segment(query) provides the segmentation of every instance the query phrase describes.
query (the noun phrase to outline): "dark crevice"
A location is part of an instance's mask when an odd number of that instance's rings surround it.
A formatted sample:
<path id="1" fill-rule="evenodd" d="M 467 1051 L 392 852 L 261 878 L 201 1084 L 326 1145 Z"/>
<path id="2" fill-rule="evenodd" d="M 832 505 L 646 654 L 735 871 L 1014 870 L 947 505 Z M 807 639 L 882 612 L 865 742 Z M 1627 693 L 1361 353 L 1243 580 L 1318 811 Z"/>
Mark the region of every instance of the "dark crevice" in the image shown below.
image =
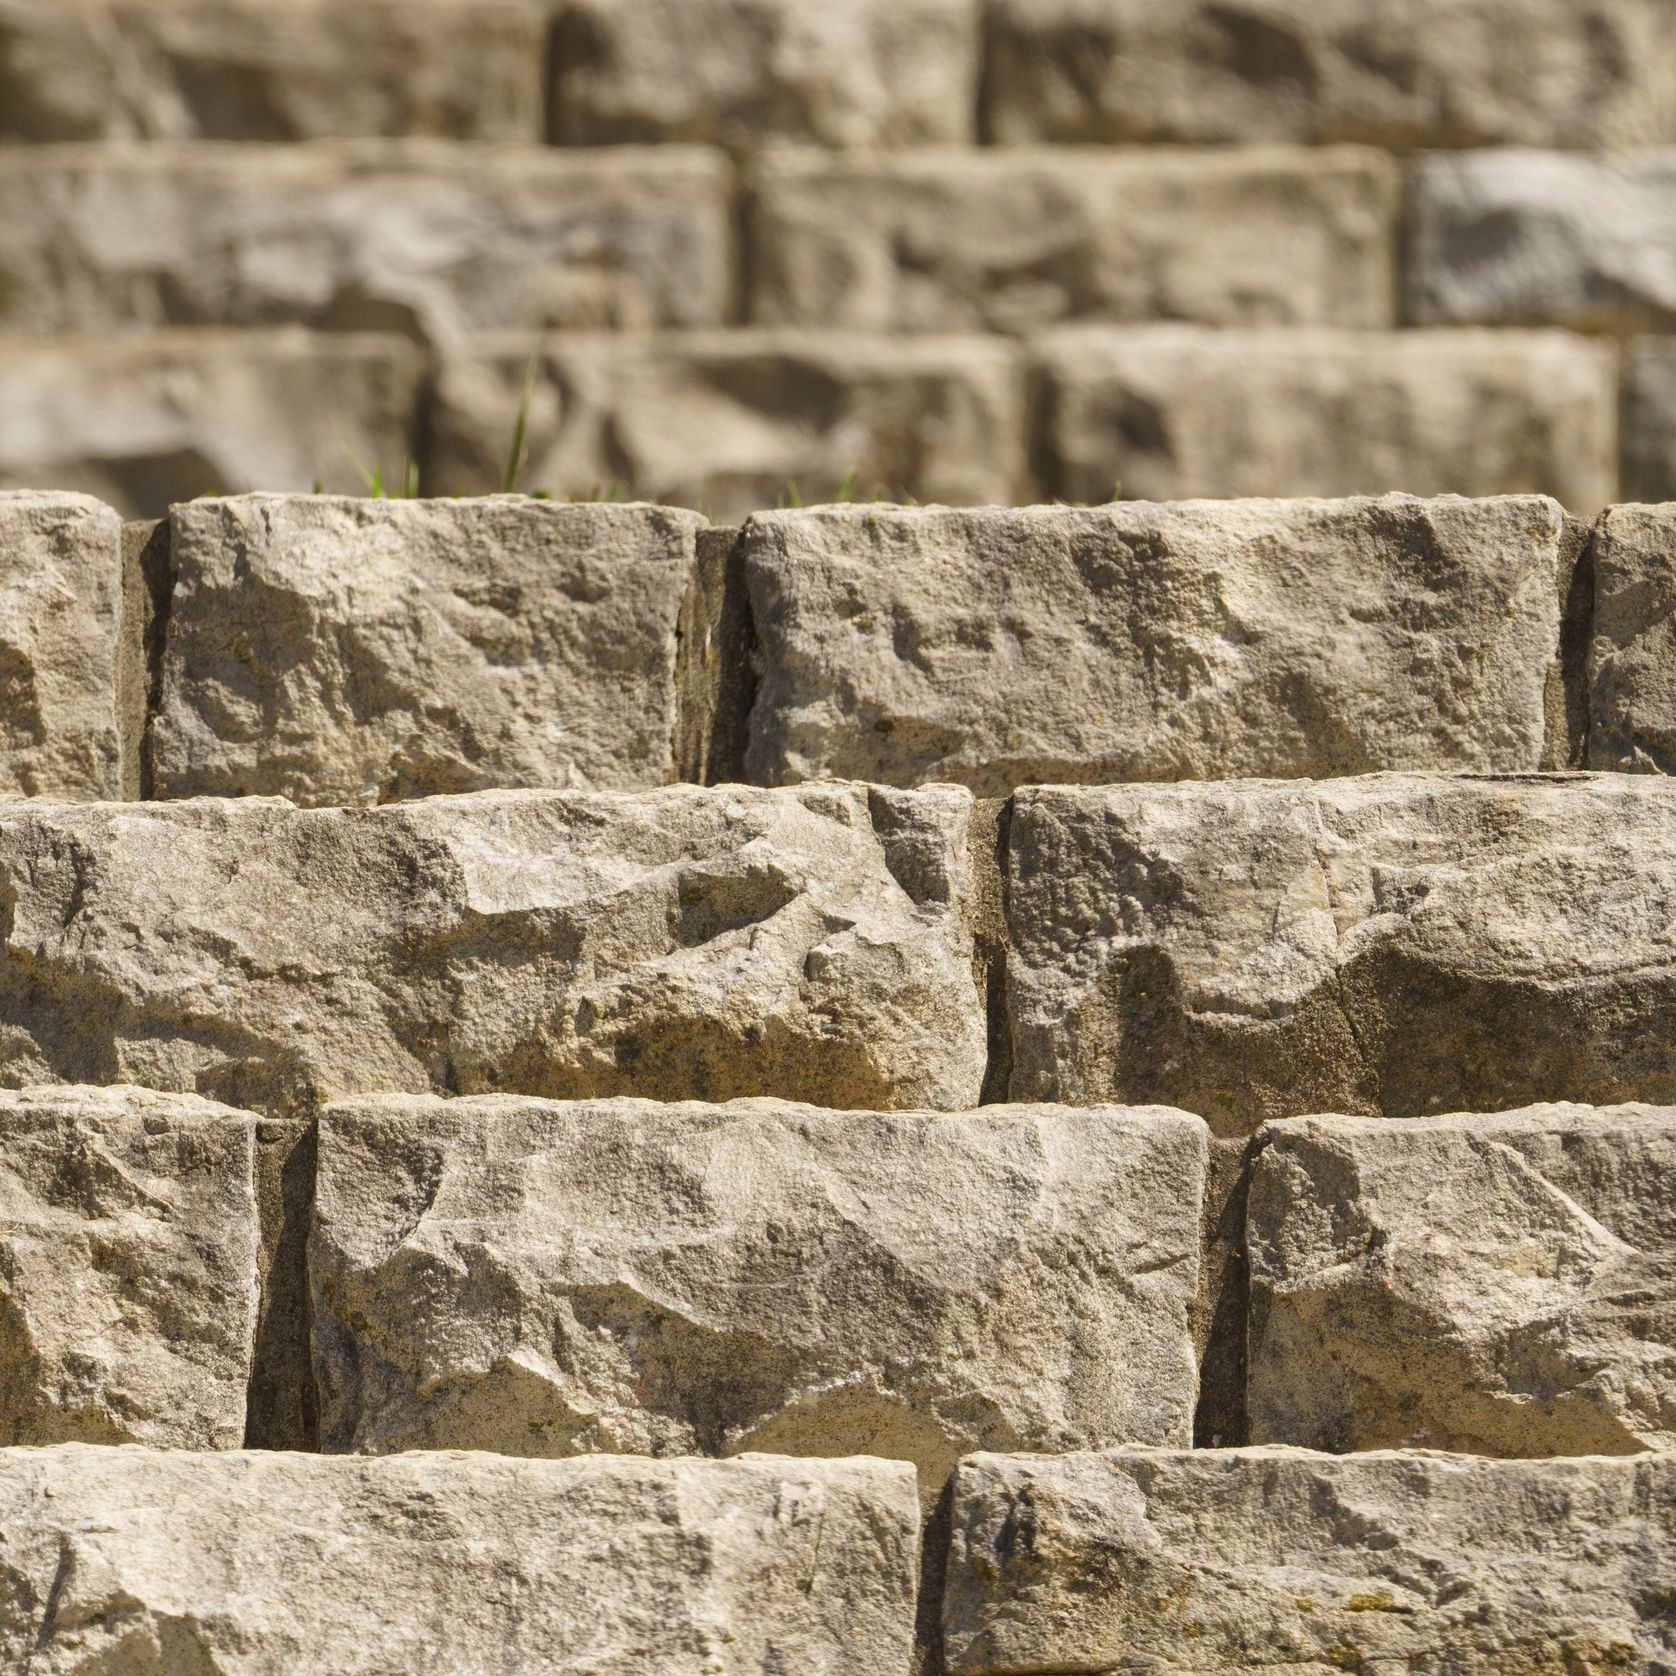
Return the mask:
<path id="1" fill-rule="evenodd" d="M 934 1509 L 922 1524 L 918 1593 L 915 1629 L 914 1676 L 939 1676 L 945 1667 L 943 1627 L 943 1601 L 952 1528 L 954 1477 L 952 1473 L 944 1486 Z"/>
<path id="2" fill-rule="evenodd" d="M 743 782 L 751 711 L 755 698 L 755 636 L 744 572 L 741 533 L 734 528 L 714 527 L 699 531 L 693 581 L 681 611 L 677 656 L 677 728 L 675 746 L 677 777 L 685 783 L 713 785 Z"/>
<path id="3" fill-rule="evenodd" d="M 311 1364 L 312 1308 L 307 1267 L 307 1241 L 313 1215 L 317 1153 L 317 1125 L 311 1120 L 261 1120 L 257 1127 L 256 1190 L 261 1226 L 259 1307 L 247 1400 L 245 1448 L 319 1452 L 319 1404 Z"/>
<path id="4" fill-rule="evenodd" d="M 747 165 L 734 158 L 731 165 L 732 175 L 729 205 L 729 236 L 731 243 L 729 267 L 729 293 L 726 310 L 727 321 L 736 327 L 753 324 L 757 292 L 756 251 L 756 191 Z"/>
<path id="5" fill-rule="evenodd" d="M 1591 703 L 1588 668 L 1593 630 L 1596 541 L 1605 516 L 1589 525 L 1568 518 L 1568 536 L 1576 551 L 1575 563 L 1562 564 L 1562 594 L 1559 657 L 1560 702 L 1549 707 L 1563 713 L 1563 737 L 1551 741 L 1548 767 L 1559 769 L 1586 767 Z"/>
<path id="6" fill-rule="evenodd" d="M 155 797 L 151 734 L 161 707 L 165 653 L 175 582 L 168 518 L 155 523 L 125 525 L 123 561 L 123 627 L 119 642 L 118 679 L 123 745 L 123 796 L 147 801 Z"/>
<path id="7" fill-rule="evenodd" d="M 980 989 L 985 999 L 988 1049 L 985 1074 L 979 1100 L 980 1105 L 1004 1104 L 1009 1098 L 1012 1069 L 1012 1049 L 1007 991 L 1008 857 L 1013 801 L 1009 799 L 980 801 L 973 817 L 970 846 L 975 876 L 975 961 Z"/>
<path id="8" fill-rule="evenodd" d="M 1245 1231 L 1246 1211 L 1252 1169 L 1264 1143 L 1260 1137 L 1247 1140 L 1215 1140 L 1211 1145 L 1201 1228 L 1201 1269 L 1199 1291 L 1194 1306 L 1194 1335 L 1199 1357 L 1199 1394 L 1194 1421 L 1195 1448 L 1233 1448 L 1247 1442 L 1246 1393 L 1249 1278 Z"/>

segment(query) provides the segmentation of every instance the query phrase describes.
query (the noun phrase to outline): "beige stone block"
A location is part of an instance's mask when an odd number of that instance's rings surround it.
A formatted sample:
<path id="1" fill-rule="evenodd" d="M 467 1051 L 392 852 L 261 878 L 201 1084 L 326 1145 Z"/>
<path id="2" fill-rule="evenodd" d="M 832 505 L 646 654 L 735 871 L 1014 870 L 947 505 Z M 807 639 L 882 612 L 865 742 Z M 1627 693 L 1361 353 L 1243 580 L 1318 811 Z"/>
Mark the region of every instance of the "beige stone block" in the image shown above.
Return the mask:
<path id="1" fill-rule="evenodd" d="M 1629 502 L 1660 503 L 1676 499 L 1676 337 L 1633 339 L 1624 350 L 1624 402 L 1621 499 Z"/>
<path id="2" fill-rule="evenodd" d="M 1589 713 L 1587 760 L 1591 768 L 1624 772 L 1670 774 L 1676 766 L 1676 504 L 1622 505 L 1609 508 L 1597 523 L 1592 540 L 1593 609 L 1587 674 Z"/>

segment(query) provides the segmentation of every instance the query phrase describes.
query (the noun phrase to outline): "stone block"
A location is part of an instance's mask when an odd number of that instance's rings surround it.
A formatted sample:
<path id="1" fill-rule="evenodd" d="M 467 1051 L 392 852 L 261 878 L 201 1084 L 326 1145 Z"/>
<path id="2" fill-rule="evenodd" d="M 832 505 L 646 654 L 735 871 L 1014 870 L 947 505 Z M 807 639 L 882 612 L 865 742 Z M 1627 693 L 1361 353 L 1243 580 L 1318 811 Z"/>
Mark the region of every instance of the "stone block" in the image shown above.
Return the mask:
<path id="1" fill-rule="evenodd" d="M 1676 338 L 1643 338 L 1632 341 L 1625 349 L 1621 498 L 1627 502 L 1658 503 L 1676 500 Z"/>
<path id="2" fill-rule="evenodd" d="M 310 496 L 256 496 L 175 506 L 170 518 L 174 587 L 150 754 L 157 797 L 281 795 L 302 806 L 365 804 L 504 787 L 648 789 L 676 779 L 678 629 L 694 581 L 699 515 L 653 506 L 564 505 L 515 497 L 452 501 L 358 500 Z"/>
<path id="3" fill-rule="evenodd" d="M 861 159 L 802 151 L 761 157 L 754 170 L 748 232 L 751 319 L 757 323 L 907 332 L 1026 331 L 1071 320 L 1196 322 L 1213 325 L 1324 325 L 1373 329 L 1395 324 L 1394 264 L 1399 183 L 1391 160 L 1369 150 L 1257 148 L 1234 152 L 944 149 Z"/>
<path id="4" fill-rule="evenodd" d="M 1137 1449 L 1053 1458 L 977 1456 L 962 1464 L 955 1481 L 952 1546 L 944 1612 L 947 1670 L 985 1676 L 1040 1676 L 1067 1671 L 1176 1670 L 1218 1676 L 1279 1667 L 1306 1673 L 1448 1670 L 1452 1676 L 1662 1669 L 1676 1656 L 1668 1579 L 1676 1559 L 1676 1456 L 1506 1462 L 1423 1452 L 1378 1452 L 1334 1458 L 1285 1448 L 1193 1452 Z"/>
<path id="5" fill-rule="evenodd" d="M 1676 789 L 1650 777 L 1383 776 L 1351 781 L 1032 789 L 1018 796 L 1010 828 L 1008 997 L 1014 1100 L 1163 1103 L 1202 1113 L 1220 1135 L 1249 1134 L 1263 1119 L 1324 1112 L 1401 1117 L 1505 1109 L 1547 1100 L 1676 1103 L 1676 1047 L 1663 1023 L 1675 998 L 1667 919 L 1655 905 L 1676 898 Z"/>
<path id="6" fill-rule="evenodd" d="M 1676 504 L 1622 505 L 1607 509 L 1597 523 L 1592 540 L 1593 605 L 1587 677 L 1589 710 L 1587 761 L 1591 768 L 1624 772 L 1668 774 L 1676 771 L 1676 556 Z"/>
<path id="7" fill-rule="evenodd" d="M 1247 331 L 1179 326 L 1117 328 L 1089 326 L 1045 333 L 1034 348 L 1045 380 L 1045 475 L 1050 492 L 1073 502 L 1209 497 L 1378 495 L 1394 487 L 1419 496 L 1544 493 L 1588 515 L 1617 497 L 1619 368 L 1613 347 L 1555 331 L 1412 331 L 1386 334 L 1293 329 Z"/>
<path id="8" fill-rule="evenodd" d="M 241 1447 L 257 1314 L 259 1225 L 253 1175 L 255 1118 L 187 1095 L 163 1095 L 135 1088 L 63 1088 L 0 1093 L 0 1447 L 78 1442 L 209 1450 Z"/>
<path id="9" fill-rule="evenodd" d="M 1395 768 L 1536 769 L 1552 754 L 1549 727 L 1565 729 L 1558 670 L 1561 610 L 1579 538 L 1556 503 L 1532 497 L 1475 502 L 1391 497 L 1382 500 L 1207 502 L 985 510 L 830 508 L 755 516 L 740 537 L 762 670 L 751 722 L 749 778 L 765 785 L 844 775 L 904 786 L 948 779 L 997 796 L 1021 784 L 1357 774 Z"/>
<path id="10" fill-rule="evenodd" d="M 262 1452 L 222 1456 L 71 1447 L 0 1455 L 0 1661 L 49 1676 L 81 1672 L 285 1671 L 287 1676 L 385 1676 L 394 1671 L 514 1676 L 565 1669 L 615 1676 L 771 1676 L 777 1672 L 907 1676 L 911 1668 L 919 1522 L 911 1468 L 878 1460 L 806 1461 L 759 1456 L 725 1462 L 600 1458 L 545 1463 L 457 1453 L 372 1461 Z"/>
<path id="11" fill-rule="evenodd" d="M 9 908 L 0 949 L 0 1084 L 121 1081 L 203 1093 L 269 1116 L 287 1116 L 341 1094 L 405 1090 L 717 1100 L 760 1094 L 834 1107 L 964 1109 L 978 1102 L 988 1057 L 984 1003 L 975 980 L 969 795 L 951 786 L 911 794 L 835 784 L 789 792 L 673 787 L 649 794 L 494 792 L 362 810 L 304 810 L 266 799 L 86 806 L 0 805 L 0 889 Z"/>

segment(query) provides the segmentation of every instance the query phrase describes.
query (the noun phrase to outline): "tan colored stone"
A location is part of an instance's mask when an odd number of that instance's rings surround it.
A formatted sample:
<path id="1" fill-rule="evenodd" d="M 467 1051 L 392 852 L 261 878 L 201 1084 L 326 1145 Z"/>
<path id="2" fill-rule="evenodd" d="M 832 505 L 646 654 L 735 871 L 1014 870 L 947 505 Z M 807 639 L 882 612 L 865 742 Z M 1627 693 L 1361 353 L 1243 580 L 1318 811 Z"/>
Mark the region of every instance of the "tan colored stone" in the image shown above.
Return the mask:
<path id="1" fill-rule="evenodd" d="M 1189 1315 L 1196 1288 L 1206 1137 L 1200 1120 L 1173 1111 L 989 1106 L 965 1115 L 842 1113 L 762 1100 L 718 1107 L 631 1101 L 564 1105 L 499 1097 L 453 1101 L 394 1095 L 336 1104 L 322 1116 L 318 1202 L 310 1258 L 324 1447 L 382 1453 L 417 1448 L 480 1448 L 524 1456 L 586 1453 L 871 1455 L 911 1459 L 933 1499 L 960 1456 L 982 1446 L 1050 1450 L 1125 1442 L 1189 1442 L 1196 1383 Z"/>
<path id="2" fill-rule="evenodd" d="M 1221 1135 L 1249 1133 L 1264 1119 L 1325 1111 L 1402 1117 L 1463 1110 L 1493 1111 L 1545 1100 L 1676 1102 L 1676 1046 L 1665 1024 L 1675 997 L 1669 903 L 1676 901 L 1676 787 L 1638 777 L 1387 776 L 1348 781 L 1035 789 L 1019 794 L 1011 823 L 1008 980 L 1013 1100 L 1160 1102 L 1203 1113 Z"/>
<path id="3" fill-rule="evenodd" d="M 1367 151 L 1256 148 L 1235 152 L 942 149 L 856 159 L 807 152 L 763 157 L 756 163 L 749 232 L 752 319 L 759 323 L 913 332 L 1024 331 L 1075 319 L 1118 321 L 1182 320 L 1217 325 L 1322 325 L 1383 328 L 1395 323 L 1393 256 L 1399 187 L 1391 160 Z"/>
<path id="4" fill-rule="evenodd" d="M 516 0 L 360 0 L 352 6 L 316 0 L 0 0 L 0 139 L 47 141 L 193 138 L 286 141 L 357 136 L 426 134 L 476 140 L 539 140 L 543 129 L 543 29 L 539 7 Z"/>
<path id="5" fill-rule="evenodd" d="M 987 127 L 997 141 L 1244 143 L 1255 140 L 1354 141 L 1400 148 L 1511 145 L 1636 146 L 1676 137 L 1676 9 L 1666 0 L 1333 0 L 997 0 L 990 8 Z"/>
<path id="6" fill-rule="evenodd" d="M 724 319 L 730 287 L 730 176 L 720 156 L 694 149 L 564 151 L 550 148 L 457 146 L 442 141 L 364 142 L 295 147 L 223 145 L 73 146 L 0 150 L 0 215 L 10 232 L 0 248 L 0 328 L 35 333 L 167 325 L 306 325 L 337 330 L 397 330 L 432 339 L 497 328 L 700 326 Z M 510 445 L 516 407 L 504 417 Z"/>
<path id="7" fill-rule="evenodd" d="M 572 506 L 512 497 L 453 501 L 375 501 L 306 496 L 257 496 L 176 506 L 171 515 L 172 595 L 160 705 L 150 736 L 156 796 L 282 795 L 303 806 L 371 803 L 500 787 L 639 789 L 676 778 L 677 631 L 694 576 L 699 515 L 653 506 Z"/>
<path id="8" fill-rule="evenodd" d="M 1577 513 L 1591 513 L 1617 497 L 1618 359 L 1613 348 L 1567 334 L 1512 331 L 1409 331 L 1385 334 L 1297 329 L 1249 331 L 1178 326 L 1126 328 L 1072 327 L 1045 335 L 1036 347 L 1046 383 L 1048 479 L 1052 492 L 1073 502 L 1100 502 L 1119 492 L 1124 499 L 1381 494 L 1394 487 L 1417 495 L 1547 493 Z"/>
<path id="9" fill-rule="evenodd" d="M 613 492 L 702 509 L 716 519 L 738 519 L 796 496 L 812 506 L 844 490 L 860 500 L 909 498 L 953 504 L 1013 503 L 1030 497 L 1024 367 L 1016 345 L 986 338 L 903 338 L 845 333 L 746 330 L 622 336 L 567 335 L 541 344 L 525 335 L 470 340 L 443 356 L 436 383 L 426 481 L 438 492 L 476 492 L 503 473 L 508 449 L 507 414 L 517 412 L 528 368 L 536 368 L 523 485 L 583 500 Z"/>
<path id="10" fill-rule="evenodd" d="M 1283 1667 L 1302 1676 L 1446 1670 L 1453 1676 L 1560 1676 L 1560 1672 L 1657 1671 L 1676 1658 L 1669 1580 L 1676 1557 L 1676 1455 L 1624 1460 L 1493 1461 L 1431 1453 L 1382 1452 L 1338 1457 L 1270 1448 L 1196 1453 L 1139 1449 L 1057 1457 L 977 1456 L 962 1464 L 955 1482 L 952 1552 L 944 1612 L 947 1670 L 992 1676 L 1155 1670 L 1217 1676 Z"/>
<path id="11" fill-rule="evenodd" d="M 833 785 L 788 792 L 680 787 L 644 794 L 506 792 L 359 810 L 303 810 L 266 800 L 0 808 L 0 885 L 9 908 L 0 953 L 0 1083 L 119 1080 L 201 1092 L 274 1116 L 339 1095 L 392 1089 L 719 1100 L 759 1094 L 837 1107 L 962 1109 L 976 1103 L 986 1070 L 985 1009 L 974 979 L 968 794 L 950 786 L 911 794 Z"/>
<path id="12" fill-rule="evenodd" d="M 977 101 L 979 8 L 972 0 L 757 0 L 563 0 L 556 9 L 553 131 L 563 143 L 716 142 L 741 151 L 792 140 L 832 146 L 910 146 L 971 140 Z"/>
<path id="13" fill-rule="evenodd" d="M 1393 768 L 1537 769 L 1550 754 L 1549 723 L 1563 728 L 1558 681 L 1560 611 L 1578 541 L 1557 504 L 1539 498 L 1423 501 L 1394 495 L 1383 500 L 1150 504 L 970 511 L 844 507 L 758 515 L 741 535 L 762 666 L 747 763 L 755 783 L 777 784 L 836 775 L 907 785 L 950 779 L 997 796 L 1020 784 L 1325 775 Z"/>
<path id="14" fill-rule="evenodd" d="M 262 1453 L 216 1456 L 74 1447 L 0 1454 L 0 1661 L 45 1676 L 106 1671 L 145 1676 L 216 1670 L 230 1676 L 376 1676 L 469 1671 L 479 1676 L 570 1670 L 601 1676 L 854 1676 L 909 1676 L 919 1515 L 910 1468 L 871 1460 L 816 1462 L 757 1456 L 726 1462 L 603 1459 L 538 1463 L 456 1453 L 375 1461 Z"/>
<path id="15" fill-rule="evenodd" d="M 1626 502 L 1657 503 L 1676 500 L 1676 337 L 1634 339 L 1625 349 L 1622 484 L 1621 498 Z"/>
<path id="16" fill-rule="evenodd" d="M 1590 712 L 1587 757 L 1589 767 L 1626 772 L 1669 774 L 1676 771 L 1676 503 L 1656 506 L 1625 505 L 1608 508 L 1596 526 L 1592 543 L 1593 606 L 1588 678 Z"/>
<path id="17" fill-rule="evenodd" d="M 232 1450 L 242 1445 L 257 1308 L 259 1231 L 253 1179 L 255 1118 L 187 1095 L 163 1095 L 135 1088 L 0 1091 L 0 1448 L 75 1441 Z"/>
<path id="18" fill-rule="evenodd" d="M 75 800 L 120 796 L 122 773 L 117 704 L 117 648 L 121 632 L 122 524 L 115 510 L 76 493 L 0 492 L 0 796 L 42 796 Z"/>
<path id="19" fill-rule="evenodd" d="M 1313 1117 L 1266 1125 L 1252 1180 L 1246 1226 L 1251 1282 L 1248 1403 L 1251 1441 L 1336 1450 L 1420 1446 L 1507 1456 L 1614 1454 L 1676 1447 L 1676 1199 L 1676 1111 L 1638 1106 L 1607 1108 L 1554 1105 L 1495 1115 L 1413 1119 Z"/>

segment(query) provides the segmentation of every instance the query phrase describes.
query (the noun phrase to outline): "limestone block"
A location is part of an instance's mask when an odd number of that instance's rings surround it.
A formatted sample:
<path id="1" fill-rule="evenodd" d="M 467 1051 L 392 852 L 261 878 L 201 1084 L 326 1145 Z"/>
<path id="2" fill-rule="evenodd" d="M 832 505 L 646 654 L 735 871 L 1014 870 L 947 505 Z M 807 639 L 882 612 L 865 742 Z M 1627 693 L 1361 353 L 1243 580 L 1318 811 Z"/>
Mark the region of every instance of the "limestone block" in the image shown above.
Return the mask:
<path id="1" fill-rule="evenodd" d="M 749 778 L 767 785 L 838 775 L 906 785 L 951 779 L 993 796 L 1027 782 L 1063 783 L 1365 773 L 1387 768 L 1535 769 L 1545 760 L 1550 701 L 1557 707 L 1560 604 L 1577 543 L 1556 503 L 1532 497 L 1475 502 L 1390 496 L 1383 500 L 1206 502 L 983 510 L 836 508 L 753 517 L 741 536 L 763 671 L 750 726 Z"/>
<path id="2" fill-rule="evenodd" d="M 371 334 L 315 335 L 296 329 L 238 331 L 183 329 L 114 336 L 13 339 L 0 348 L 0 393 L 6 420 L 0 428 L 0 488 L 50 484 L 97 496 L 130 518 L 162 518 L 176 502 L 253 490 L 308 492 L 316 483 L 335 492 L 366 492 L 356 461 L 398 483 L 411 446 L 424 368 L 419 350 L 395 337 Z M 476 493 L 498 485 L 498 476 L 471 485 Z M 503 447 L 511 424 L 502 413 Z"/>
<path id="3" fill-rule="evenodd" d="M 9 231 L 0 249 L 0 328 L 33 333 L 171 325 L 306 325 L 337 330 L 393 330 L 435 339 L 495 328 L 699 326 L 723 320 L 730 287 L 730 179 L 719 156 L 694 149 L 564 151 L 535 147 L 483 147 L 419 140 L 270 148 L 211 144 L 21 148 L 0 152 L 0 215 Z M 517 408 L 503 421 L 509 446 Z"/>
<path id="4" fill-rule="evenodd" d="M 82 806 L 0 805 L 0 889 L 9 908 L 0 949 L 0 1084 L 118 1080 L 201 1093 L 280 1117 L 341 1094 L 394 1090 L 719 1100 L 758 1094 L 836 1107 L 964 1109 L 977 1103 L 987 1062 L 984 1004 L 974 980 L 969 796 L 950 786 L 913 794 L 831 785 L 787 793 L 675 786 L 652 794 L 491 792 L 362 810 L 298 810 L 277 799 Z"/>
<path id="5" fill-rule="evenodd" d="M 1235 152 L 943 149 L 859 159 L 803 151 L 765 156 L 756 163 L 748 232 L 752 320 L 763 323 L 913 332 L 1024 331 L 1075 319 L 1115 321 L 1181 320 L 1216 325 L 1325 325 L 1372 329 L 1395 324 L 1393 273 L 1399 186 L 1392 161 L 1370 150 L 1255 148 Z"/>
<path id="6" fill-rule="evenodd" d="M 1624 412 L 1622 460 L 1622 500 L 1655 504 L 1676 499 L 1676 338 L 1642 338 L 1626 346 L 1624 365 Z"/>
<path id="7" fill-rule="evenodd" d="M 1554 324 L 1601 331 L 1669 330 L 1676 322 L 1676 148 L 1634 153 L 1578 156 L 1507 150 L 1419 159 L 1413 189 L 1414 223 L 1409 255 L 1409 307 L 1419 323 Z"/>
<path id="8" fill-rule="evenodd" d="M 1021 353 L 1010 343 L 981 337 L 909 338 L 782 329 L 642 335 L 576 335 L 542 343 L 520 334 L 469 340 L 443 356 L 435 386 L 426 481 L 438 492 L 473 492 L 503 472 L 508 448 L 507 415 L 518 411 L 527 370 L 536 366 L 523 484 L 581 500 L 613 492 L 704 509 L 713 518 L 736 521 L 796 496 L 810 506 L 835 497 L 847 482 L 853 497 L 971 505 L 1030 500 L 1025 383 Z"/>
<path id="9" fill-rule="evenodd" d="M 1588 666 L 1589 707 L 1588 765 L 1601 770 L 1666 774 L 1676 771 L 1676 556 L 1676 503 L 1656 506 L 1625 505 L 1609 508 L 1597 523 L 1592 542 L 1593 593 L 1592 638 Z"/>
<path id="10" fill-rule="evenodd" d="M 121 631 L 122 523 L 115 510 L 81 494 L 24 491 L 0 492 L 0 797 L 39 796 L 78 800 L 120 796 L 122 769 L 117 707 L 117 650 Z"/>
<path id="11" fill-rule="evenodd" d="M 852 1676 L 909 1676 L 919 1524 L 911 1469 L 879 1460 L 807 1461 L 758 1456 L 724 1463 L 608 1458 L 541 1463 L 459 1453 L 377 1460 L 260 1453 L 220 1456 L 75 1447 L 0 1455 L 0 1661 L 45 1676 L 87 1672 L 225 1671 L 231 1676 L 525 1675 L 538 1671 L 587 1671 L 592 1676 Z"/>
<path id="12" fill-rule="evenodd" d="M 291 141 L 371 135 L 432 135 L 475 140 L 540 140 L 543 127 L 543 28 L 539 8 L 516 0 L 363 0 L 352 7 L 319 0 L 0 0 L 0 140 L 46 141 L 168 139 Z"/>
<path id="13" fill-rule="evenodd" d="M 1676 1656 L 1668 1580 L 1676 1557 L 1676 1458 L 1496 1461 L 1426 1452 L 1379 1452 L 1332 1458 L 1284 1448 L 1194 1452 L 1135 1449 L 1054 1458 L 975 1456 L 956 1475 L 950 1567 L 944 1610 L 947 1670 L 992 1676 L 1043 1676 L 1064 1671 L 1175 1670 L 1213 1676 L 1282 1667 L 1305 1676 L 1448 1669 L 1450 1676 L 1661 1670 Z"/>
<path id="14" fill-rule="evenodd" d="M 1494 1115 L 1412 1119 L 1313 1117 L 1268 1125 L 1254 1169 L 1246 1221 L 1251 1290 L 1247 1399 L 1251 1441 L 1334 1450 L 1419 1446 L 1507 1456 L 1615 1454 L 1676 1447 L 1676 1198 L 1676 1111 L 1632 1105 L 1605 1109 L 1553 1105 Z"/>
<path id="15" fill-rule="evenodd" d="M 1668 0 L 1336 0 L 1326 6 L 1310 0 L 995 0 L 991 12 L 985 127 L 996 141 L 1242 143 L 1258 140 L 1353 141 L 1397 148 L 1514 145 L 1637 147 L 1676 137 L 1676 10 Z"/>
<path id="16" fill-rule="evenodd" d="M 334 1104 L 322 1116 L 317 1210 L 310 1255 L 323 1445 L 329 1450 L 486 1449 L 520 1456 L 589 1453 L 870 1455 L 911 1459 L 934 1499 L 959 1457 L 979 1447 L 1040 1449 L 1190 1441 L 1196 1381 L 1191 1329 L 1207 1141 L 1201 1120 L 1171 1111 L 988 1106 L 964 1115 L 840 1113 L 763 1100 L 714 1107 L 622 1101 L 565 1105 L 495 1096 L 471 1101 L 390 1095 Z"/>
<path id="17" fill-rule="evenodd" d="M 1545 1100 L 1676 1102 L 1676 1048 L 1664 1023 L 1674 999 L 1671 926 L 1658 904 L 1676 898 L 1676 788 L 1639 777 L 1471 777 L 1387 775 L 1352 781 L 1035 789 L 1019 794 L 1010 827 L 1008 987 L 1014 1100 L 1161 1102 L 1203 1113 L 1221 1135 L 1249 1134 L 1263 1119 L 1321 1112 L 1395 1116 L 1506 1109 Z"/>
<path id="18" fill-rule="evenodd" d="M 717 142 L 736 150 L 796 141 L 839 147 L 902 147 L 971 140 L 977 101 L 979 6 L 972 0 L 824 0 L 816 7 L 799 0 L 562 0 L 555 17 L 554 137 L 565 143 Z"/>
<path id="19" fill-rule="evenodd" d="M 1319 330 L 1234 330 L 1181 326 L 1063 327 L 1042 337 L 1035 350 L 1045 378 L 1047 474 L 1052 493 L 1074 502 L 1104 502 L 1118 490 L 1125 499 L 1382 494 L 1394 485 L 1417 495 L 1547 493 L 1578 513 L 1591 513 L 1617 497 L 1618 361 L 1614 348 L 1560 332 L 1441 330 L 1381 334 Z"/>
<path id="20" fill-rule="evenodd" d="M 157 797 L 282 795 L 301 805 L 363 804 L 500 787 L 638 789 L 676 778 L 677 630 L 694 576 L 699 515 L 662 507 L 559 504 L 513 497 L 452 501 L 376 501 L 307 496 L 254 496 L 176 506 L 170 520 L 175 584 L 151 752 Z"/>
<path id="21" fill-rule="evenodd" d="M 237 1449 L 242 1443 L 257 1310 L 259 1230 L 253 1176 L 255 1118 L 187 1095 L 163 1095 L 135 1088 L 65 1088 L 0 1093 L 0 1447 L 73 1441 L 195 1449 Z"/>

